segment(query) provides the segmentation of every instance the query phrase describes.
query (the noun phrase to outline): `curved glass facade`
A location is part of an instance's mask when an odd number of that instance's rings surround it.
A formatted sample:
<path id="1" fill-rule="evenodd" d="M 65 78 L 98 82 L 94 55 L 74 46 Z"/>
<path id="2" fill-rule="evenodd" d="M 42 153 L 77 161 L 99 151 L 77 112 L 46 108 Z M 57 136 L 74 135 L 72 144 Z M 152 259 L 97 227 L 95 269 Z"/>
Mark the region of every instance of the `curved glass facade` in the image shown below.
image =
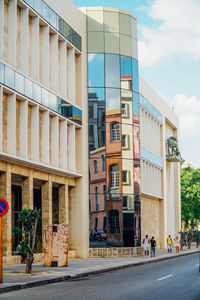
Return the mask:
<path id="1" fill-rule="evenodd" d="M 136 19 L 127 13 L 112 9 L 100 8 L 87 8 L 88 49 L 88 100 L 89 114 L 88 118 L 89 146 L 89 174 L 90 184 L 89 188 L 90 214 L 90 247 L 102 247 L 106 246 L 125 247 L 137 246 L 141 245 L 141 238 L 140 227 L 141 222 L 140 209 L 140 139 L 139 116 L 138 77 L 137 44 Z"/>

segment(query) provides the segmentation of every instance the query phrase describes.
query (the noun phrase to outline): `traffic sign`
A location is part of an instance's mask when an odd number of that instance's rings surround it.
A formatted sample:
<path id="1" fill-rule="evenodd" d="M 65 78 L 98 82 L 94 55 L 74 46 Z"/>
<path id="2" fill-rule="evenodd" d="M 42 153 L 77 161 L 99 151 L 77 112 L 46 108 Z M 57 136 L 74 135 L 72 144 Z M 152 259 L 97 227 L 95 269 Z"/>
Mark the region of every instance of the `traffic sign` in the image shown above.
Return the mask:
<path id="1" fill-rule="evenodd" d="M 4 199 L 0 199 L 0 216 L 2 216 L 6 214 L 8 212 L 9 206 L 6 200 Z"/>

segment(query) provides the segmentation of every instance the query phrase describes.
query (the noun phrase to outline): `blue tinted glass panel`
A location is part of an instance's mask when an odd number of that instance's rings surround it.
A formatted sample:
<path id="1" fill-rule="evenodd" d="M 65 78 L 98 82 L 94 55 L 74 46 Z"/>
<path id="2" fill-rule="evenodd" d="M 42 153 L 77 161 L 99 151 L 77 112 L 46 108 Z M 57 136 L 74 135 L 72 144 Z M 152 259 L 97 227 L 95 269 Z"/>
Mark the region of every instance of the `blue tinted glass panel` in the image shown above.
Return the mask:
<path id="1" fill-rule="evenodd" d="M 132 67 L 131 58 L 126 56 L 121 56 L 121 76 L 132 76 Z"/>
<path id="2" fill-rule="evenodd" d="M 44 2 L 42 0 L 42 16 L 48 23 L 49 21 L 50 13 L 50 9 L 48 5 Z"/>
<path id="3" fill-rule="evenodd" d="M 104 87 L 104 54 L 88 54 L 88 86 L 91 87 Z"/>
<path id="4" fill-rule="evenodd" d="M 52 10 L 50 10 L 50 23 L 54 28 L 58 29 L 58 17 L 56 13 Z"/>
<path id="5" fill-rule="evenodd" d="M 55 94 L 50 93 L 49 98 L 49 107 L 53 110 L 57 112 L 58 111 L 57 104 L 57 96 L 53 95 Z"/>
<path id="6" fill-rule="evenodd" d="M 147 100 L 140 94 L 139 97 L 139 101 L 141 106 L 143 107 L 157 119 L 162 123 L 163 122 L 163 118 L 159 111 Z"/>
<path id="7" fill-rule="evenodd" d="M 138 115 L 139 115 L 139 97 L 138 93 L 133 92 L 133 114 Z"/>
<path id="8" fill-rule="evenodd" d="M 33 0 L 24 0 L 24 2 L 26 2 L 29 6 L 33 7 Z M 36 0 L 36 1 L 37 1 L 38 0 Z"/>
<path id="9" fill-rule="evenodd" d="M 106 87 L 111 87 L 120 88 L 120 57 L 119 55 L 111 54 L 105 54 L 105 82 Z"/>
<path id="10" fill-rule="evenodd" d="M 35 0 L 34 3 L 34 7 L 33 7 L 36 12 L 41 15 L 42 15 L 42 1 L 40 0 Z"/>
<path id="11" fill-rule="evenodd" d="M 133 83 L 132 82 L 133 87 L 133 91 L 138 92 L 139 92 L 139 89 L 138 85 L 139 87 L 138 78 L 138 61 L 136 59 L 132 59 L 132 69 Z"/>
<path id="12" fill-rule="evenodd" d="M 4 68 L 5 68 L 3 63 L 0 62 L 0 82 L 3 83 L 4 83 Z"/>
<path id="13" fill-rule="evenodd" d="M 14 72 L 10 67 L 6 66 L 5 67 L 5 85 L 6 85 L 11 88 L 14 89 Z"/>
<path id="14" fill-rule="evenodd" d="M 42 89 L 42 103 L 44 106 L 49 107 L 49 91 L 43 88 Z"/>
<path id="15" fill-rule="evenodd" d="M 20 93 L 23 94 L 24 94 L 24 76 L 23 76 L 20 74 L 16 72 L 15 73 L 15 90 Z"/>
<path id="16" fill-rule="evenodd" d="M 33 86 L 33 88 L 34 100 L 38 102 L 39 103 L 41 103 L 41 88 L 38 84 L 34 83 Z"/>
<path id="17" fill-rule="evenodd" d="M 107 88 L 106 91 L 106 113 L 110 112 L 111 113 L 113 112 L 115 114 L 120 112 L 120 89 L 111 89 Z"/>
<path id="18" fill-rule="evenodd" d="M 33 85 L 32 81 L 26 78 L 25 79 L 25 95 L 26 97 L 33 98 Z"/>
<path id="19" fill-rule="evenodd" d="M 103 88 L 89 88 L 88 91 L 88 98 L 89 100 L 98 101 L 105 101 L 105 89 Z"/>
<path id="20" fill-rule="evenodd" d="M 163 159 L 159 157 L 150 151 L 142 147 L 140 147 L 140 153 L 141 157 L 156 165 L 161 168 L 163 168 Z"/>
<path id="21" fill-rule="evenodd" d="M 82 111 L 78 108 L 74 106 L 72 107 L 73 121 L 79 124 L 83 123 L 82 122 Z"/>

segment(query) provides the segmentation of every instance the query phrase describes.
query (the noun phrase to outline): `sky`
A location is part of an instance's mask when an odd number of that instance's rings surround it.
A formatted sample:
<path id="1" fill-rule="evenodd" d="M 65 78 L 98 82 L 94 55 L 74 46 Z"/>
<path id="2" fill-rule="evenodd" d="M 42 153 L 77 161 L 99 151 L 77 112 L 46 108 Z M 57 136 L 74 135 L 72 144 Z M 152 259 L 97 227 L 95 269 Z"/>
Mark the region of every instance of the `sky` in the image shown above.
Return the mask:
<path id="1" fill-rule="evenodd" d="M 77 6 L 99 6 L 114 7 L 129 11 L 137 16 L 138 24 L 138 44 L 139 66 L 140 73 L 144 78 L 167 103 L 175 112 L 179 116 L 180 124 L 180 133 L 179 144 L 183 160 L 192 162 L 193 167 L 200 168 L 200 89 L 200 20 L 199 16 L 200 8 L 200 0 L 100 0 L 73 0 Z"/>

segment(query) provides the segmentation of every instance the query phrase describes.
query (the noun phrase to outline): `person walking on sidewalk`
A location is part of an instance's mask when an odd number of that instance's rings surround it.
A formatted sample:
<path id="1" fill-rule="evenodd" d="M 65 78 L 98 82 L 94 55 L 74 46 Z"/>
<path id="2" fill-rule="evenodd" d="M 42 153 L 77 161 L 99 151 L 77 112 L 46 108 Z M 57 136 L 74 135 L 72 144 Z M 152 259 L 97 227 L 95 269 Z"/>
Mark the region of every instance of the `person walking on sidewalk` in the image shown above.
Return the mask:
<path id="1" fill-rule="evenodd" d="M 149 256 L 149 248 L 150 240 L 148 239 L 148 235 L 145 235 L 147 236 L 143 239 L 144 251 L 145 256 Z"/>
<path id="2" fill-rule="evenodd" d="M 155 238 L 154 240 L 154 236 L 152 236 L 150 243 L 151 241 L 151 257 L 155 257 L 156 243 Z"/>
<path id="3" fill-rule="evenodd" d="M 167 239 L 168 253 L 171 252 L 172 252 L 172 239 L 170 235 L 169 235 Z"/>

